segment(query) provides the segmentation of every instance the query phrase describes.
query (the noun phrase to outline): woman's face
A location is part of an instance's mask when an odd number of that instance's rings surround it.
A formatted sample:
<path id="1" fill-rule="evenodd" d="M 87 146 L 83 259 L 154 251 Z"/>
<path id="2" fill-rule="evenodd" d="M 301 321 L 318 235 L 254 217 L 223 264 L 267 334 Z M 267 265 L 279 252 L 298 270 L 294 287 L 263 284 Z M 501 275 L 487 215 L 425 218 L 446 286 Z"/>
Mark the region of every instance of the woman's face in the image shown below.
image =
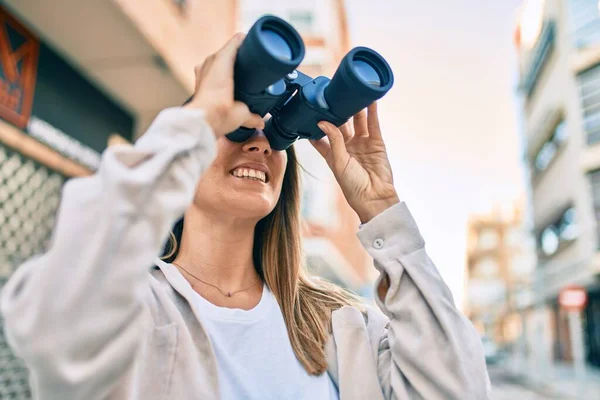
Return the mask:
<path id="1" fill-rule="evenodd" d="M 241 143 L 233 142 L 222 136 L 217 142 L 217 156 L 202 176 L 197 185 L 194 204 L 204 211 L 217 214 L 225 214 L 242 218 L 260 220 L 271 212 L 277 204 L 281 191 L 283 179 L 287 162 L 287 152 L 272 150 L 266 137 L 262 131 L 258 130 L 246 141 Z"/>

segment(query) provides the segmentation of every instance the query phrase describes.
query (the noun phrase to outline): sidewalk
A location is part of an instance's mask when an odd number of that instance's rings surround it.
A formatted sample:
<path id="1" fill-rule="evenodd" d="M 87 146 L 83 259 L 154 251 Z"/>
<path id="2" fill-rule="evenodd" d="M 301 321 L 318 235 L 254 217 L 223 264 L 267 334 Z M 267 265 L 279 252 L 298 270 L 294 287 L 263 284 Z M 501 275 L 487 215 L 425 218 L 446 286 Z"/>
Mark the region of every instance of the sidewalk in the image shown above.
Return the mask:
<path id="1" fill-rule="evenodd" d="M 512 374 L 515 380 L 519 380 L 521 384 L 531 389 L 544 394 L 550 398 L 560 399 L 587 400 L 596 400 L 600 399 L 600 369 L 588 365 L 583 379 L 576 378 L 574 369 L 571 365 L 551 363 L 540 368 L 523 368 L 524 364 L 520 364 L 518 368 L 515 368 L 514 360 L 506 363 L 505 367 L 508 373 Z"/>

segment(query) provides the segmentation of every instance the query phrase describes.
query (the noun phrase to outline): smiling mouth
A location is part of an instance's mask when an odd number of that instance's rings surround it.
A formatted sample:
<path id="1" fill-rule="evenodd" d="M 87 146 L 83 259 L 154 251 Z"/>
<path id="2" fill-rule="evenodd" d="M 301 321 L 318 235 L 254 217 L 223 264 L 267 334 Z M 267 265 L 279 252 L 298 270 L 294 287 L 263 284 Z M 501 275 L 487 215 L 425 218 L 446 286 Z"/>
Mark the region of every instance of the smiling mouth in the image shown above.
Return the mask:
<path id="1" fill-rule="evenodd" d="M 267 174 L 265 172 L 249 168 L 245 168 L 237 168 L 230 172 L 230 175 L 240 179 L 245 179 L 257 181 L 265 183 L 269 181 Z"/>

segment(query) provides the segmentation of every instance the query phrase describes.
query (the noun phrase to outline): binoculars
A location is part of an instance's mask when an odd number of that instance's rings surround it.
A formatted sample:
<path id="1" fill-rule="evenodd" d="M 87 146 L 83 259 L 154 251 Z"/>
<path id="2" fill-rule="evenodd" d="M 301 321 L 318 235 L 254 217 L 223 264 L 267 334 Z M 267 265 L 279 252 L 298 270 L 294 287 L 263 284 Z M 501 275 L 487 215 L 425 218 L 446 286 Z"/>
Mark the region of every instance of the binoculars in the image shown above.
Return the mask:
<path id="1" fill-rule="evenodd" d="M 234 70 L 234 97 L 248 106 L 250 111 L 264 117 L 268 112 L 272 117 L 266 122 L 264 132 L 272 149 L 285 150 L 300 138 L 316 140 L 325 136 L 316 123 L 324 120 L 339 126 L 343 124 L 352 116 L 386 94 L 393 85 L 393 73 L 385 59 L 374 50 L 364 47 L 353 48 L 342 60 L 332 79 L 322 76 L 312 78 L 296 69 L 304 58 L 305 50 L 304 44 L 298 32 L 286 21 L 271 15 L 265 15 L 255 22 L 246 36 L 237 53 Z M 242 127 L 226 135 L 231 141 L 240 142 L 248 140 L 256 130 Z"/>

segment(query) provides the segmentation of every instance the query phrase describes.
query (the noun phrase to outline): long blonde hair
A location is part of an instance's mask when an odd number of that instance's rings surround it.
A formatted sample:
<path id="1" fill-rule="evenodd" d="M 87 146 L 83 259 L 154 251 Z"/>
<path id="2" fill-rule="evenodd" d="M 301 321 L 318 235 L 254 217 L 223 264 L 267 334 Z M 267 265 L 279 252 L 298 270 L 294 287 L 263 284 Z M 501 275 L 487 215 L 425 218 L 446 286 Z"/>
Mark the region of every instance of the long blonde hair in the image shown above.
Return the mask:
<path id="1" fill-rule="evenodd" d="M 331 329 L 331 313 L 344 305 L 351 305 L 364 312 L 364 308 L 360 299 L 352 293 L 324 280 L 313 281 L 307 276 L 304 266 L 304 258 L 302 254 L 300 201 L 301 195 L 301 187 L 299 165 L 292 145 L 286 150 L 288 158 L 280 198 L 273 211 L 256 224 L 253 252 L 254 265 L 259 275 L 276 297 L 283 314 L 292 347 L 298 359 L 309 374 L 316 375 L 323 373 L 327 368 L 325 345 Z M 175 226 L 161 258 L 169 263 L 176 258 L 184 220 L 180 220 Z"/>

